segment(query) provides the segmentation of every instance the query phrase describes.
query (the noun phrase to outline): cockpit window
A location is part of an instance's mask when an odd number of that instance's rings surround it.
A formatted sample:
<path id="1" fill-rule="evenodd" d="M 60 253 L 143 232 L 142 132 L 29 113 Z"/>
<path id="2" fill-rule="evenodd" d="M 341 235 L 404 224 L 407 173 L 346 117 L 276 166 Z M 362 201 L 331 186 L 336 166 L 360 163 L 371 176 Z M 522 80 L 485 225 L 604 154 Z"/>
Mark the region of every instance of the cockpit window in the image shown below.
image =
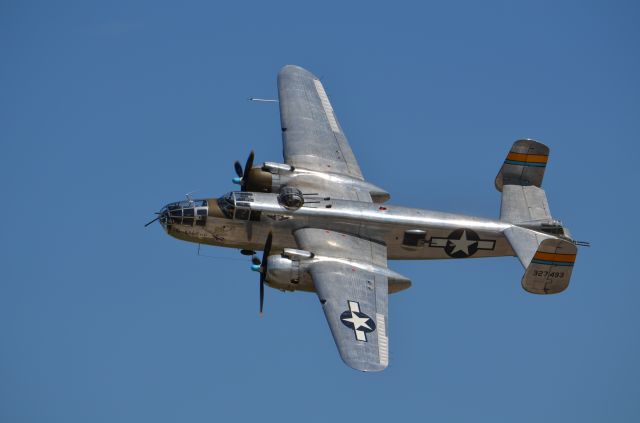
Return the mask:
<path id="1" fill-rule="evenodd" d="M 184 201 L 168 204 L 165 209 L 165 212 L 162 218 L 162 222 L 166 224 L 179 224 L 191 226 L 193 225 L 194 221 L 201 226 L 205 226 L 208 213 L 208 205 L 206 200 L 192 200 L 190 201 Z"/>
<path id="2" fill-rule="evenodd" d="M 234 206 L 233 199 L 230 193 L 223 197 L 219 198 L 217 202 L 220 209 L 226 218 L 232 219 L 233 217 L 235 207 Z"/>
<path id="3" fill-rule="evenodd" d="M 260 221 L 260 212 L 255 210 L 251 210 L 251 205 L 254 201 L 254 194 L 250 192 L 230 192 L 218 199 L 218 206 L 226 218 L 240 220 L 245 220 Z"/>

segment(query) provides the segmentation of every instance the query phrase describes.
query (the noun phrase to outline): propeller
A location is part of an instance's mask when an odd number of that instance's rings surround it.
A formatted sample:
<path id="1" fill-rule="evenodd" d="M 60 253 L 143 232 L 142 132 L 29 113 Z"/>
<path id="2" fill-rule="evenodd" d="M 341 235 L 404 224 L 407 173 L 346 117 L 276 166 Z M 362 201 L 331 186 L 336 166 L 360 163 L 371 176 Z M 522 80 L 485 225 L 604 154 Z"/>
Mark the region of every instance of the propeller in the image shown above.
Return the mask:
<path id="1" fill-rule="evenodd" d="M 259 310 L 261 315 L 263 314 L 264 296 L 264 285 L 266 277 L 267 271 L 268 259 L 271 249 L 273 236 L 271 232 L 270 232 L 267 237 L 265 244 L 262 260 L 260 261 L 255 254 L 252 258 L 252 264 L 251 268 L 255 271 L 260 272 L 260 280 L 259 284 L 260 294 Z"/>
<path id="2" fill-rule="evenodd" d="M 235 161 L 234 167 L 237 177 L 233 178 L 233 183 L 239 184 L 241 186 L 241 190 L 244 191 L 246 190 L 246 186 L 249 179 L 249 175 L 251 170 L 253 166 L 254 156 L 254 151 L 252 150 L 249 155 L 245 164 L 244 171 L 242 166 L 239 161 Z"/>

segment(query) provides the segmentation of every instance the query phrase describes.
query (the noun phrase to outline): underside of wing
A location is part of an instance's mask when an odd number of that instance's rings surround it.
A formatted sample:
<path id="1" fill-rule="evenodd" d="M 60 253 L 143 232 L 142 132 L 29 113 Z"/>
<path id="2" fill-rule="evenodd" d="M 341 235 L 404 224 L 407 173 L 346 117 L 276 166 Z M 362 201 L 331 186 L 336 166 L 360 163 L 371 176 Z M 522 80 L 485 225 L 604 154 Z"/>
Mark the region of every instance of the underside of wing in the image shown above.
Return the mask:
<path id="1" fill-rule="evenodd" d="M 381 371 L 388 366 L 388 335 L 387 331 L 389 280 L 386 267 L 386 248 L 382 245 L 350 235 L 310 228 L 304 228 L 293 233 L 299 246 L 315 253 L 316 260 L 312 263 L 309 269 L 313 282 L 334 339 L 341 357 L 348 366 L 360 371 Z"/>
<path id="2" fill-rule="evenodd" d="M 363 177 L 357 162 L 339 123 L 323 86 L 319 79 L 310 72 L 298 66 L 288 65 L 282 68 L 278 75 L 278 85 L 281 123 L 285 162 L 291 165 L 315 171 L 327 172 L 339 174 L 362 180 Z"/>
<path id="3" fill-rule="evenodd" d="M 388 366 L 388 339 L 386 326 L 388 303 L 388 286 L 386 277 L 338 263 L 315 263 L 310 270 L 321 304 L 342 360 L 349 366 L 359 371 L 382 371 Z"/>

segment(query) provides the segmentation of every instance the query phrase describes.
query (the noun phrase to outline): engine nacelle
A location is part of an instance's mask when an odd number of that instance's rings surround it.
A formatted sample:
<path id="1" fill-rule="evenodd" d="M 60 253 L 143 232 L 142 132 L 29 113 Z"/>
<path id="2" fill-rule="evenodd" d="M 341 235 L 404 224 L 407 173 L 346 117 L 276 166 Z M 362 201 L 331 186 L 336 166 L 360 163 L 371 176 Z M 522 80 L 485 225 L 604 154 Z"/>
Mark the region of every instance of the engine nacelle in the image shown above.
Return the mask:
<path id="1" fill-rule="evenodd" d="M 293 260 L 279 255 L 272 255 L 268 257 L 266 281 L 269 286 L 278 289 L 288 291 L 294 291 L 298 290 L 311 292 L 315 291 L 313 283 L 310 275 L 306 269 L 306 265 L 297 260 Z"/>
<path id="2" fill-rule="evenodd" d="M 295 168 L 290 165 L 271 162 L 266 162 L 260 167 L 254 167 L 250 170 L 246 188 L 249 191 L 271 193 L 280 193 L 282 189 L 286 188 L 288 184 L 295 182 L 295 185 L 304 191 L 307 186 L 310 192 L 315 192 L 323 187 L 329 188 L 336 184 L 350 187 L 355 190 L 369 192 L 374 203 L 382 203 L 388 200 L 390 196 L 388 192 L 368 182 L 342 175 L 314 171 L 301 168 Z"/>
<path id="3" fill-rule="evenodd" d="M 344 260 L 327 257 L 319 257 L 308 251 L 295 249 L 285 248 L 282 255 L 272 255 L 268 257 L 266 281 L 271 287 L 285 291 L 294 291 L 298 290 L 302 291 L 315 292 L 315 287 L 308 268 L 315 262 L 322 261 L 326 262 L 331 260 L 335 261 L 338 266 L 345 266 Z M 388 292 L 391 294 L 407 289 L 411 286 L 411 281 L 402 275 L 385 267 L 381 267 L 366 263 L 359 263 L 351 260 L 350 266 L 387 277 L 388 283 Z"/>

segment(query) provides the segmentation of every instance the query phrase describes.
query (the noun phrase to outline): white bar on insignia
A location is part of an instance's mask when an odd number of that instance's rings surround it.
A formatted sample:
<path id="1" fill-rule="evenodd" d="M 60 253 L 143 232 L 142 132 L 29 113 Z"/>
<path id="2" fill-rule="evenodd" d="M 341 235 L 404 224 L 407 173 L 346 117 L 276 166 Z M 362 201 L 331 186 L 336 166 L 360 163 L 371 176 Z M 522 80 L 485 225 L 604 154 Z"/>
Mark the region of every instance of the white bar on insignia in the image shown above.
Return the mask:
<path id="1" fill-rule="evenodd" d="M 448 240 L 449 239 L 439 238 L 432 238 L 430 244 L 430 246 L 435 247 L 446 247 Z"/>
<path id="2" fill-rule="evenodd" d="M 360 312 L 359 305 L 357 302 L 349 301 L 349 307 L 350 311 L 355 312 Z"/>
<path id="3" fill-rule="evenodd" d="M 358 341 L 366 341 L 366 336 L 365 332 L 360 330 L 355 330 L 356 338 Z"/>
<path id="4" fill-rule="evenodd" d="M 478 241 L 478 249 L 487 250 L 493 250 L 495 245 L 495 241 L 487 240 L 482 240 Z"/>

